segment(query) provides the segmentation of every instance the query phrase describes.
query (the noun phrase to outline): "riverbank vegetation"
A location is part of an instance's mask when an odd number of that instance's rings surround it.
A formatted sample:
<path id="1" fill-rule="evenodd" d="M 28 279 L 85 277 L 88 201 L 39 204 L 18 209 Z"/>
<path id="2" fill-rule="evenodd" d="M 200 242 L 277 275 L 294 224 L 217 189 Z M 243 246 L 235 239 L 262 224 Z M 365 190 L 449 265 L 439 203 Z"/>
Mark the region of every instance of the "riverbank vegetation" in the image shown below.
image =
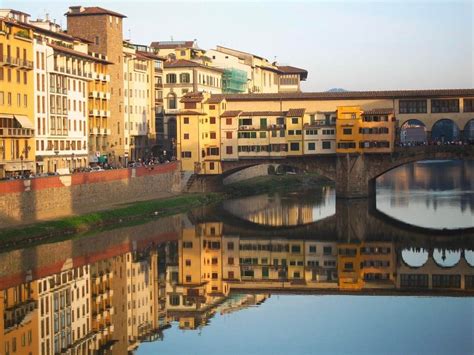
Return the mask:
<path id="1" fill-rule="evenodd" d="M 186 212 L 191 209 L 217 202 L 221 199 L 221 194 L 211 193 L 205 194 L 189 194 L 163 199 L 137 202 L 113 209 L 95 212 L 77 216 L 73 216 L 55 220 L 42 222 L 24 227 L 14 227 L 0 230 L 0 248 L 15 247 L 27 244 L 48 241 L 56 241 L 60 239 L 67 239 L 78 234 L 83 234 L 96 229 L 111 227 L 121 227 L 132 224 L 144 223 L 150 220 L 162 217 Z"/>

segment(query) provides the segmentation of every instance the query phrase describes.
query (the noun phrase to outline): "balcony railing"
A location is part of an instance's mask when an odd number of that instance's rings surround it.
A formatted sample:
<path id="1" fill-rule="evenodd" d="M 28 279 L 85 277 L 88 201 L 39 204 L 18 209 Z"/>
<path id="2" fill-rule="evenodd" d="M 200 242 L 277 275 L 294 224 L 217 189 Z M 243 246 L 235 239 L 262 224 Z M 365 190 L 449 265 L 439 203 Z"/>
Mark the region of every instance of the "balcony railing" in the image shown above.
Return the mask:
<path id="1" fill-rule="evenodd" d="M 28 60 L 22 59 L 9 56 L 3 56 L 1 57 L 0 58 L 0 65 L 4 66 L 21 67 L 19 68 L 29 69 L 27 70 L 33 69 L 33 62 Z"/>
<path id="2" fill-rule="evenodd" d="M 18 128 L 0 128 L 0 136 L 3 137 L 33 137 L 34 133 L 34 129 Z"/>

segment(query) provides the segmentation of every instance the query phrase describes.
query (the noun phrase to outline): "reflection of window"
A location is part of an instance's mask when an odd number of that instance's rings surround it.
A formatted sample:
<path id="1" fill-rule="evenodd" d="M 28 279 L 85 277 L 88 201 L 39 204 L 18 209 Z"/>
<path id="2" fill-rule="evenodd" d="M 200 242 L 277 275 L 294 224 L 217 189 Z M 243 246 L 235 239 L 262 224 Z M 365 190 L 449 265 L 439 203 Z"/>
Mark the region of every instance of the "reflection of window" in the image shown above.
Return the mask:
<path id="1" fill-rule="evenodd" d="M 322 144 L 322 149 L 331 149 L 331 142 L 327 141 L 323 141 Z"/>
<path id="2" fill-rule="evenodd" d="M 170 295 L 169 299 L 170 305 L 174 306 L 178 306 L 180 303 L 179 295 Z"/>

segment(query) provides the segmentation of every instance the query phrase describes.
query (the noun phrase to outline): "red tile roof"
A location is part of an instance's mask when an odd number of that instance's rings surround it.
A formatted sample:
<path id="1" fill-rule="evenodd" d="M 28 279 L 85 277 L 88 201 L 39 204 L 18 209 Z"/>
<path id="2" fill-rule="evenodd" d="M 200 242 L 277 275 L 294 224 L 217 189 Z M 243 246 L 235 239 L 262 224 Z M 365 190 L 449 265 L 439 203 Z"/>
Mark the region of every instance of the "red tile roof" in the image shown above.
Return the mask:
<path id="1" fill-rule="evenodd" d="M 225 72 L 221 69 L 204 65 L 201 64 L 193 61 L 182 59 L 172 61 L 164 63 L 164 67 L 167 68 L 181 68 L 198 67 L 214 71 L 221 72 Z"/>
<path id="2" fill-rule="evenodd" d="M 183 111 L 179 111 L 176 115 L 206 115 L 206 114 L 195 111 L 187 110 L 181 110 Z"/>
<path id="3" fill-rule="evenodd" d="M 193 48 L 194 42 L 195 41 L 155 41 L 157 42 L 152 42 L 149 47 L 160 49 L 165 49 L 186 48 Z"/>
<path id="4" fill-rule="evenodd" d="M 200 102 L 204 99 L 203 94 L 200 92 L 192 92 L 184 95 L 180 101 L 180 102 L 184 103 L 189 102 L 187 103 L 191 103 L 196 102 L 194 103 Z"/>
<path id="5" fill-rule="evenodd" d="M 81 57 L 93 61 L 100 62 L 106 64 L 113 64 L 113 63 L 96 57 L 85 53 L 81 52 L 62 46 L 55 44 L 51 43 L 47 45 L 49 46 L 55 50 L 70 54 L 72 55 Z"/>
<path id="6" fill-rule="evenodd" d="M 286 115 L 286 111 L 245 111 L 241 113 L 241 116 L 284 116 Z"/>
<path id="7" fill-rule="evenodd" d="M 474 97 L 474 89 L 442 89 L 420 90 L 401 90 L 379 91 L 357 91 L 335 92 L 305 92 L 285 93 L 263 94 L 220 94 L 212 95 L 212 97 L 222 97 L 229 101 L 278 101 L 285 100 L 289 101 L 302 100 L 323 100 L 378 99 L 411 99 L 437 97 Z"/>
<path id="8" fill-rule="evenodd" d="M 204 103 L 209 104 L 218 104 L 224 100 L 225 99 L 221 96 L 213 96 L 211 97 Z"/>
<path id="9" fill-rule="evenodd" d="M 83 11 L 74 12 L 70 10 L 64 14 L 66 15 L 64 16 L 84 16 L 97 15 L 101 15 L 105 14 L 119 17 L 124 18 L 128 17 L 124 15 L 116 12 L 99 7 L 83 7 Z"/>
<path id="10" fill-rule="evenodd" d="M 278 70 L 282 73 L 280 74 L 299 74 L 301 80 L 306 80 L 308 75 L 308 71 L 303 69 L 291 66 L 277 66 Z"/>
<path id="11" fill-rule="evenodd" d="M 300 117 L 304 116 L 305 110 L 307 109 L 303 108 L 297 108 L 295 109 L 289 109 L 286 115 L 288 117 Z"/>
<path id="12" fill-rule="evenodd" d="M 242 111 L 238 110 L 228 110 L 230 111 L 225 111 L 224 113 L 219 116 L 221 117 L 235 117 L 239 116 Z"/>
<path id="13" fill-rule="evenodd" d="M 393 108 L 374 108 L 376 109 L 366 110 L 363 113 L 363 115 L 389 115 L 394 113 L 394 112 Z"/>
<path id="14" fill-rule="evenodd" d="M 150 52 L 142 51 L 136 51 L 136 53 L 148 58 L 151 59 L 165 61 L 166 59 L 166 58 L 155 54 Z"/>

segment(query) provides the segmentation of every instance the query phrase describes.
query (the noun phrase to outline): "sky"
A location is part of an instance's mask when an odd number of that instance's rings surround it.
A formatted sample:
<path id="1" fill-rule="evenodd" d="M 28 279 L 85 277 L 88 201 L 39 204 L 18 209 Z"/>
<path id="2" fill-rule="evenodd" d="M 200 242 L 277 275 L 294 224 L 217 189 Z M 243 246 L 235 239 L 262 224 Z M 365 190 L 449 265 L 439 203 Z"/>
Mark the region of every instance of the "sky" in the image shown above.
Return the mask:
<path id="1" fill-rule="evenodd" d="M 31 14 L 33 19 L 44 18 L 46 13 L 66 28 L 67 23 L 64 14 L 72 5 L 99 6 L 127 15 L 124 24 L 124 37 L 135 43 L 146 44 L 159 40 L 197 40 L 200 48 L 209 49 L 221 45 L 260 55 L 284 65 L 291 65 L 309 70 L 308 80 L 302 84 L 303 91 L 325 91 L 335 87 L 350 90 L 474 88 L 474 1 L 402 1 L 288 1 L 186 1 L 73 1 L 22 1 L 0 0 L 0 7 L 17 9 Z"/>

